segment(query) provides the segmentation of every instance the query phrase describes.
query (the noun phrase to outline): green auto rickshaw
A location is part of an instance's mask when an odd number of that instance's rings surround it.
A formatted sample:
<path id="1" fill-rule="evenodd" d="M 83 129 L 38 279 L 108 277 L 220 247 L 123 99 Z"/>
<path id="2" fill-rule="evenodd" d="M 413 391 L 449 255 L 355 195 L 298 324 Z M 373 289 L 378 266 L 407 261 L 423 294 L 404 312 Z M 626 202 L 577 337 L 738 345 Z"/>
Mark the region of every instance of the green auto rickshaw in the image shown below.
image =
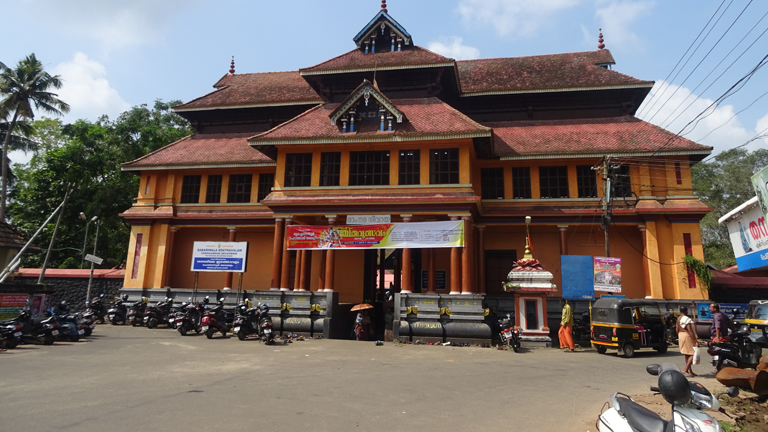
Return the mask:
<path id="1" fill-rule="evenodd" d="M 651 348 L 661 353 L 666 352 L 668 347 L 666 336 L 666 325 L 658 303 L 654 300 L 634 299 L 600 298 L 594 304 L 591 309 L 591 344 L 600 354 L 604 354 L 609 349 L 616 349 L 627 358 L 633 357 L 636 349 Z"/>

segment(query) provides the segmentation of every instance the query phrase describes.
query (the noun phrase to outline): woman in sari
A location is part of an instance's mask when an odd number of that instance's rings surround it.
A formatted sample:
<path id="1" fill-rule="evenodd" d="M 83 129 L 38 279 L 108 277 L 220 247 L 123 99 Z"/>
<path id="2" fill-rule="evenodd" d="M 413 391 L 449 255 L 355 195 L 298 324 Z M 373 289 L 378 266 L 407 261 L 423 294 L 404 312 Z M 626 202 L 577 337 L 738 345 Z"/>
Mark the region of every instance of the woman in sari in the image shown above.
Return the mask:
<path id="1" fill-rule="evenodd" d="M 685 306 L 680 306 L 680 315 L 677 320 L 676 325 L 676 332 L 678 335 L 679 345 L 681 353 L 685 355 L 686 365 L 684 374 L 689 377 L 695 377 L 696 375 L 692 370 L 694 352 L 694 348 L 699 346 L 697 338 L 693 329 L 693 320 L 687 315 L 688 311 Z"/>

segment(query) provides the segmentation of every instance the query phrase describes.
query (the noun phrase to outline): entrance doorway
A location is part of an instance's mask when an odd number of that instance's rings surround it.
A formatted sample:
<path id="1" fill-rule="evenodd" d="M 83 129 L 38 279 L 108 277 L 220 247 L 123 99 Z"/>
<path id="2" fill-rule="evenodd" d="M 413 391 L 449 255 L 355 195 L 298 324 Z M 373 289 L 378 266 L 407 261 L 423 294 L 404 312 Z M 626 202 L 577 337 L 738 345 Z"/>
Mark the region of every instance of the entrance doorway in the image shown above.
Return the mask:
<path id="1" fill-rule="evenodd" d="M 485 250 L 486 289 L 488 295 L 497 295 L 502 293 L 502 283 L 506 281 L 507 276 L 516 260 L 516 250 Z"/>

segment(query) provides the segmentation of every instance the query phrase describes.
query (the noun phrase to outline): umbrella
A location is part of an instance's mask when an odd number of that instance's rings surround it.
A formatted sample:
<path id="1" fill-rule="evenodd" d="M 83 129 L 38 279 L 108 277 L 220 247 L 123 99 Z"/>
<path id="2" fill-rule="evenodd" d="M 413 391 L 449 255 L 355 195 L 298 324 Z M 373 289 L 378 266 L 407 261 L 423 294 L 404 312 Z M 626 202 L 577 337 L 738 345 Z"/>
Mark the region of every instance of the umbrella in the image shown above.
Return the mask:
<path id="1" fill-rule="evenodd" d="M 363 303 L 364 304 L 359 304 L 352 307 L 351 310 L 352 311 L 358 311 L 368 309 L 372 309 L 373 307 L 372 305 Z"/>

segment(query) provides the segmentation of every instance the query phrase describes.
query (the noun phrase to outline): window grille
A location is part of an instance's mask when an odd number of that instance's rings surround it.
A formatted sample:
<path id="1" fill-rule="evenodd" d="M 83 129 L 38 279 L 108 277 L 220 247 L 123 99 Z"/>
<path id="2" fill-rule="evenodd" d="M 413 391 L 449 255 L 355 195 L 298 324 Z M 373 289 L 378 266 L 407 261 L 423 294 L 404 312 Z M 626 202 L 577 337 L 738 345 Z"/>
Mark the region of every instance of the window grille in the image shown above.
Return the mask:
<path id="1" fill-rule="evenodd" d="M 259 178 L 257 201 L 260 202 L 268 196 L 271 192 L 272 188 L 274 185 L 275 173 L 260 173 Z"/>
<path id="2" fill-rule="evenodd" d="M 430 150 L 430 184 L 455 184 L 459 183 L 459 151 L 455 148 L 450 149 L 438 149 Z"/>
<path id="3" fill-rule="evenodd" d="M 420 184 L 420 150 L 416 149 L 417 150 L 401 150 L 399 160 L 399 185 L 413 185 Z"/>
<path id="4" fill-rule="evenodd" d="M 221 199 L 222 175 L 209 175 L 208 180 L 206 194 L 206 203 L 220 203 Z"/>
<path id="5" fill-rule="evenodd" d="M 340 186 L 341 153 L 339 152 L 334 152 L 330 153 L 321 153 L 320 178 L 320 186 Z"/>
<path id="6" fill-rule="evenodd" d="M 193 175 L 191 176 L 183 176 L 181 195 L 180 200 L 181 203 L 199 203 L 199 198 L 201 186 L 201 175 Z"/>
<path id="7" fill-rule="evenodd" d="M 531 191 L 531 176 L 529 167 L 516 167 L 512 168 L 513 186 L 513 199 L 531 199 L 532 196 Z"/>
<path id="8" fill-rule="evenodd" d="M 485 168 L 481 170 L 481 179 L 482 199 L 504 199 L 504 168 Z"/>
<path id="9" fill-rule="evenodd" d="M 365 151 L 363 152 L 350 152 L 350 159 L 349 186 L 384 185 L 389 185 L 390 155 L 390 151 Z"/>
<path id="10" fill-rule="evenodd" d="M 245 203 L 250 202 L 252 183 L 252 174 L 239 174 L 237 175 L 230 175 L 229 179 L 228 194 L 228 203 Z"/>
<path id="11" fill-rule="evenodd" d="M 539 167 L 540 189 L 540 198 L 569 198 L 568 177 L 568 173 L 567 166 L 557 166 L 553 167 Z"/>
<path id="12" fill-rule="evenodd" d="M 312 157 L 312 153 L 292 153 L 286 155 L 284 187 L 307 187 L 311 185 Z"/>
<path id="13" fill-rule="evenodd" d="M 577 167 L 577 176 L 578 198 L 597 198 L 597 177 L 596 179 L 597 172 L 589 165 L 581 165 Z"/>
<path id="14" fill-rule="evenodd" d="M 632 197 L 630 170 L 628 165 L 620 165 L 617 167 L 610 167 L 611 179 L 611 189 L 612 197 L 619 198 L 628 197 Z"/>

